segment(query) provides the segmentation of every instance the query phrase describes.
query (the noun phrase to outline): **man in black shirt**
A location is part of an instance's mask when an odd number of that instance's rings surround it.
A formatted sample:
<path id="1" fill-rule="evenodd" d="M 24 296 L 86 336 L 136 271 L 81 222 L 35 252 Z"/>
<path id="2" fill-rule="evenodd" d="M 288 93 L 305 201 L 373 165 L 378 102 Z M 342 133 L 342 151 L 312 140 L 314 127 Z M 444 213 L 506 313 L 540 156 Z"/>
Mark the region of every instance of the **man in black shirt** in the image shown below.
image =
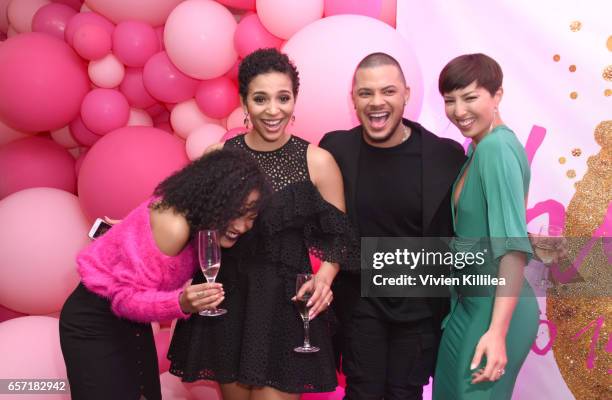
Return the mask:
<path id="1" fill-rule="evenodd" d="M 437 137 L 417 123 L 401 118 L 410 93 L 399 63 L 395 59 L 385 53 L 374 53 L 363 59 L 356 68 L 353 84 L 352 97 L 361 125 L 347 131 L 329 132 L 319 143 L 335 157 L 343 176 L 347 213 L 362 237 L 417 237 L 430 236 L 447 237 L 453 235 L 450 202 L 451 187 L 465 159 L 463 149 L 454 141 Z M 393 298 L 360 297 L 360 277 L 340 272 L 334 285 L 335 309 L 343 327 L 335 340 L 342 354 L 342 369 L 347 378 L 346 399 L 360 399 L 422 399 L 423 386 L 427 384 L 433 372 L 440 335 L 440 323 L 447 310 L 447 299 Z"/>

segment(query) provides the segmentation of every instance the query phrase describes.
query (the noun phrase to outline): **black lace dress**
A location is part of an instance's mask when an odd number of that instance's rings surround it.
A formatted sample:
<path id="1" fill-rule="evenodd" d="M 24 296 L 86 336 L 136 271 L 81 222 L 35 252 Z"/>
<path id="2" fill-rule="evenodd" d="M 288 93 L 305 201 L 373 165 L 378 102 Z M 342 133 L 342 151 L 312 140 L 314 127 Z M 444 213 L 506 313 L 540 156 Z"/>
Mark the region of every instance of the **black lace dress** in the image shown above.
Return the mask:
<path id="1" fill-rule="evenodd" d="M 318 353 L 298 354 L 292 350 L 303 343 L 303 326 L 297 310 L 291 299 L 295 294 L 295 278 L 298 273 L 311 272 L 309 252 L 326 261 L 343 263 L 358 256 L 356 242 L 345 214 L 323 199 L 310 180 L 306 158 L 308 142 L 294 136 L 281 148 L 268 152 L 258 152 L 247 147 L 243 134 L 226 142 L 225 146 L 238 147 L 250 153 L 268 176 L 274 191 L 265 209 L 261 211 L 253 229 L 232 248 L 223 250 L 222 265 L 217 281 L 224 283 L 227 299 L 220 305 L 229 312 L 221 317 L 203 317 L 196 315 L 177 323 L 168 354 L 171 364 L 170 372 L 186 381 L 203 379 L 226 383 L 237 382 L 247 385 L 272 387 L 285 392 L 293 393 L 334 391 L 337 385 L 331 340 L 335 318 L 329 310 L 319 315 L 310 325 L 311 343 L 321 349 Z M 193 282 L 204 282 L 200 271 Z"/>

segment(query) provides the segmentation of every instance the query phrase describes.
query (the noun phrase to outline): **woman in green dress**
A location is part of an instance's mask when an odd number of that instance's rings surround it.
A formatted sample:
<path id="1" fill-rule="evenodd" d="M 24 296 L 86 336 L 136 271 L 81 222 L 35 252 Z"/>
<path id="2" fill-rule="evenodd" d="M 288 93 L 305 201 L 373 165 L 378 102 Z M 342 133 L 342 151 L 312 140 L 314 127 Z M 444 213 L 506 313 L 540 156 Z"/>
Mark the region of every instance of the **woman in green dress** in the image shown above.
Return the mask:
<path id="1" fill-rule="evenodd" d="M 440 346 L 434 379 L 433 400 L 465 399 L 474 400 L 489 399 L 502 400 L 511 398 L 517 375 L 536 336 L 539 311 L 533 291 L 523 276 L 523 270 L 532 252 L 527 236 L 525 208 L 530 178 L 530 171 L 525 151 L 513 132 L 502 121 L 497 109 L 503 94 L 501 69 L 495 60 L 483 54 L 470 54 L 457 57 L 447 64 L 440 74 L 439 89 L 444 98 L 446 115 L 465 137 L 472 139 L 466 161 L 453 187 L 451 205 L 456 236 L 455 249 L 462 243 L 473 243 L 479 239 L 486 238 L 489 262 L 481 266 L 469 266 L 455 274 L 479 273 L 505 279 L 507 286 L 499 286 L 489 291 L 489 295 L 474 295 L 467 286 L 452 287 L 451 310 L 443 323 L 444 330 Z"/>

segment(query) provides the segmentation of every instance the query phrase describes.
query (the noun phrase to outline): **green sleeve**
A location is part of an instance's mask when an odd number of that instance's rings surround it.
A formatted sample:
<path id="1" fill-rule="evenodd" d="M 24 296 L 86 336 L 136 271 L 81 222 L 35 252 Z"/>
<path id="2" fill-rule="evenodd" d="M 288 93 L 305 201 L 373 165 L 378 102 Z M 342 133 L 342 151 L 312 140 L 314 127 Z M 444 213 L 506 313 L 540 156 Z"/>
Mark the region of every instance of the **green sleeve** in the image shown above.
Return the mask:
<path id="1" fill-rule="evenodd" d="M 500 135 L 496 135 L 481 142 L 479 152 L 479 169 L 487 210 L 488 234 L 491 239 L 491 246 L 494 260 L 498 260 L 509 251 L 518 251 L 526 253 L 529 259 L 532 254 L 532 249 L 527 235 L 525 202 L 530 176 L 529 168 L 524 149 L 514 137 L 507 137 Z"/>

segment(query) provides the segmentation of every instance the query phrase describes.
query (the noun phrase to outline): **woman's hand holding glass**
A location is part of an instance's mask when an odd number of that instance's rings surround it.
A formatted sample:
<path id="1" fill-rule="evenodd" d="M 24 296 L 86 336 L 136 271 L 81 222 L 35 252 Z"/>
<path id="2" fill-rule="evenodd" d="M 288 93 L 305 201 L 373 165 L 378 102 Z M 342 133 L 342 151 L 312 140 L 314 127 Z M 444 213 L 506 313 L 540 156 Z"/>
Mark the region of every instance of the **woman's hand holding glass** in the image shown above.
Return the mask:
<path id="1" fill-rule="evenodd" d="M 327 282 L 327 280 L 315 275 L 313 279 L 309 280 L 302 285 L 297 294 L 297 296 L 292 297 L 292 301 L 296 301 L 298 297 L 302 298 L 305 293 L 312 293 L 312 294 L 308 302 L 308 307 L 310 307 L 309 315 L 309 319 L 312 320 L 320 313 L 326 310 L 330 306 L 333 299 L 333 294 L 331 290 L 331 282 Z"/>
<path id="2" fill-rule="evenodd" d="M 221 283 L 203 283 L 201 284 L 189 285 L 180 293 L 179 300 L 180 306 L 183 312 L 187 314 L 196 313 L 206 310 L 214 310 L 225 298 L 225 293 Z"/>

